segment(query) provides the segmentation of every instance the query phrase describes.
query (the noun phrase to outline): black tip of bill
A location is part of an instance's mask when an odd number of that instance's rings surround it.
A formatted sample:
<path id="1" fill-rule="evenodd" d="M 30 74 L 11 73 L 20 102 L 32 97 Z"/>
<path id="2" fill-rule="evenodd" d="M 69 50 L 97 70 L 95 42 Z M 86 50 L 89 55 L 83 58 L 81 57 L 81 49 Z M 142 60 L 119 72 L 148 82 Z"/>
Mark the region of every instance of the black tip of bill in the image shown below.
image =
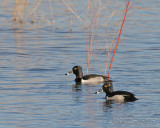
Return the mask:
<path id="1" fill-rule="evenodd" d="M 96 94 L 100 93 L 98 92 L 98 91 L 94 93 Z"/>
<path id="2" fill-rule="evenodd" d="M 65 74 L 66 75 L 74 74 L 73 73 L 73 71 L 70 71 Z"/>
<path id="3" fill-rule="evenodd" d="M 103 89 L 99 89 L 101 90 L 95 92 L 95 94 L 100 94 L 98 93 L 103 92 Z"/>

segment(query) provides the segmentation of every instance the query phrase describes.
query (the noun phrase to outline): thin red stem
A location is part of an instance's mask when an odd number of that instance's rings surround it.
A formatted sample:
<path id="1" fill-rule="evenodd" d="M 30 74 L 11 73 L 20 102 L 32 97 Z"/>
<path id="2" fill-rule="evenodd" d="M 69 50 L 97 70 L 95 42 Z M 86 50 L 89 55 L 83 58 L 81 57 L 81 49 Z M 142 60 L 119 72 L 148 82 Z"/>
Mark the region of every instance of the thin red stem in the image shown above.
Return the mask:
<path id="1" fill-rule="evenodd" d="M 128 0 L 127 6 L 126 9 L 123 20 L 121 26 L 120 30 L 117 41 L 113 54 L 110 64 L 109 68 L 108 77 L 109 79 L 111 68 L 115 54 L 119 43 L 120 38 L 122 31 L 123 27 L 126 17 L 127 14 L 130 1 L 131 0 Z"/>

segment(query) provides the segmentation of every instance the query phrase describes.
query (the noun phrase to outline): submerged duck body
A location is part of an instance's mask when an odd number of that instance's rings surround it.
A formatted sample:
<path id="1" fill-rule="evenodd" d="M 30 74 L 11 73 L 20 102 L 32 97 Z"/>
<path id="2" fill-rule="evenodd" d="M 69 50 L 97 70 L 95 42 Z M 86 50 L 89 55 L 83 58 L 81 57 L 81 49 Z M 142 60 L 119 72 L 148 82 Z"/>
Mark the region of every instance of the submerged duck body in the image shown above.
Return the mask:
<path id="1" fill-rule="evenodd" d="M 87 83 L 85 84 L 89 83 L 87 84 L 92 83 L 96 83 L 108 81 L 110 79 L 106 76 L 94 74 L 84 75 L 83 77 L 82 67 L 80 66 L 74 66 L 72 69 L 72 70 L 65 74 L 67 75 L 71 74 L 75 74 L 76 76 L 75 82 L 76 81 L 78 83 Z"/>
<path id="2" fill-rule="evenodd" d="M 133 93 L 132 93 L 125 91 L 114 91 L 113 88 L 112 82 L 108 82 L 110 81 L 106 82 L 102 87 L 102 89 L 101 89 L 97 92 L 95 93 L 104 92 L 106 93 L 106 100 L 110 100 L 124 102 L 130 102 L 138 100 Z"/>

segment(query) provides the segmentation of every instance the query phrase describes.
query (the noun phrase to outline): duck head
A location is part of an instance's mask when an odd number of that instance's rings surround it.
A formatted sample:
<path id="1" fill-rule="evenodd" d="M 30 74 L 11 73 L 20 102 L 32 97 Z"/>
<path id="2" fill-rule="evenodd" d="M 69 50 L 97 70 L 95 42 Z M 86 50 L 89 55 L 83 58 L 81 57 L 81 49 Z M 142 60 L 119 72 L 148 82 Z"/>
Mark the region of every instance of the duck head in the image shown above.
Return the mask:
<path id="1" fill-rule="evenodd" d="M 101 89 L 98 91 L 94 93 L 97 94 L 101 92 L 105 92 L 106 94 L 106 95 L 112 92 L 114 92 L 113 85 L 111 80 L 110 80 L 106 82 L 105 82 Z"/>
<path id="2" fill-rule="evenodd" d="M 82 78 L 83 74 L 82 71 L 82 67 L 80 66 L 75 66 L 72 68 L 73 69 L 64 75 L 66 75 L 75 74 L 76 76 L 76 78 Z"/>

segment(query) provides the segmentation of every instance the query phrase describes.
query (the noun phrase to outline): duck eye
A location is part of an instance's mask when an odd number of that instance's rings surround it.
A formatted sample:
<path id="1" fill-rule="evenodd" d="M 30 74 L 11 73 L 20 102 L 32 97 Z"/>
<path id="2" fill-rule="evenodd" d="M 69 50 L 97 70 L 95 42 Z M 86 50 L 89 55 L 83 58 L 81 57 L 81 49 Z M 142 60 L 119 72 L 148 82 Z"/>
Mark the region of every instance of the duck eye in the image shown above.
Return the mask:
<path id="1" fill-rule="evenodd" d="M 75 71 L 77 68 L 74 68 Z"/>
<path id="2" fill-rule="evenodd" d="M 108 85 L 104 85 L 105 89 L 107 86 Z"/>

